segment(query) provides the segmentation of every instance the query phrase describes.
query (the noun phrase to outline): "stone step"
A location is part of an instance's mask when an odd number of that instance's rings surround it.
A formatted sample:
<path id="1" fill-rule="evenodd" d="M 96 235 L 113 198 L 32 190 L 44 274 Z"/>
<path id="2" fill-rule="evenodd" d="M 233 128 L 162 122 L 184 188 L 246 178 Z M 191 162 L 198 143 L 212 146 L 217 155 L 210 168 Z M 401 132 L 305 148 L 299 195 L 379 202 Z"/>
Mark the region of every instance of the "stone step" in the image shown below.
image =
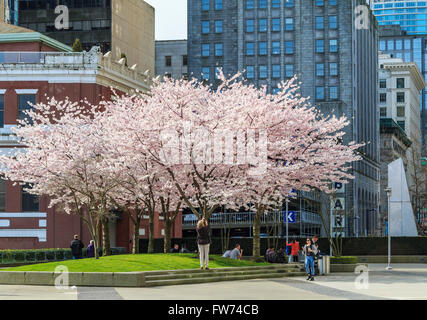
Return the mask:
<path id="1" fill-rule="evenodd" d="M 237 271 L 256 270 L 289 270 L 287 269 L 296 270 L 300 270 L 304 266 L 301 264 L 273 264 L 275 265 L 260 266 L 242 267 L 238 267 L 216 268 L 207 270 L 195 269 L 170 270 L 153 271 L 149 271 L 143 272 L 148 276 L 172 274 L 176 275 L 179 274 L 187 274 L 191 273 L 195 274 L 199 273 L 216 272 Z"/>
<path id="2" fill-rule="evenodd" d="M 276 275 L 284 273 L 290 273 L 299 272 L 303 270 L 299 268 L 278 268 L 276 269 L 272 269 L 268 270 L 264 269 L 252 270 L 241 270 L 221 271 L 221 270 L 210 272 L 212 270 L 205 270 L 204 272 L 194 273 L 178 273 L 170 274 L 150 275 L 146 275 L 145 278 L 147 281 L 156 280 L 177 279 L 181 279 L 203 277 L 212 277 L 238 275 L 246 275 L 269 274 L 274 274 Z"/>
<path id="3" fill-rule="evenodd" d="M 174 285 L 191 284 L 226 281 L 234 281 L 255 279 L 278 278 L 284 277 L 288 277 L 305 276 L 305 272 L 289 272 L 285 273 L 267 273 L 255 274 L 235 275 L 223 274 L 225 275 L 210 277 L 201 277 L 181 279 L 177 279 L 157 280 L 146 281 L 144 286 L 149 287 Z"/>

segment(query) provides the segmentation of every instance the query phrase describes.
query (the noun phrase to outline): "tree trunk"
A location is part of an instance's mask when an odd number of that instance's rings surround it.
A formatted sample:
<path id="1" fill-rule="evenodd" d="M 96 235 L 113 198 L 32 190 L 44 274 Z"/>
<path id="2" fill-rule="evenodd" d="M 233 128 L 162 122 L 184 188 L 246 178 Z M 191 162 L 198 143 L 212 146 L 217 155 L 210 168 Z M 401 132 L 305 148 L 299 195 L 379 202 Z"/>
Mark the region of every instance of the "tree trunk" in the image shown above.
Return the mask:
<path id="1" fill-rule="evenodd" d="M 171 222 L 169 218 L 165 217 L 165 225 L 164 223 L 165 228 L 164 233 L 165 231 L 164 238 L 164 253 L 170 253 L 171 251 Z"/>
<path id="2" fill-rule="evenodd" d="M 148 253 L 154 253 L 154 212 L 150 212 L 149 217 L 149 238 L 148 249 Z"/>
<path id="3" fill-rule="evenodd" d="M 110 241 L 109 226 L 109 220 L 107 217 L 103 217 L 102 220 L 102 228 L 103 240 L 103 244 L 102 248 L 103 256 L 107 256 L 111 255 Z"/>
<path id="4" fill-rule="evenodd" d="M 140 247 L 139 246 L 139 230 L 141 218 L 137 218 L 136 221 L 136 223 L 134 225 L 134 234 L 133 239 L 132 254 L 139 254 Z"/>
<path id="5" fill-rule="evenodd" d="M 254 218 L 253 227 L 253 257 L 258 258 L 260 257 L 260 229 L 261 221 L 260 217 L 261 213 L 260 210 L 257 210 L 257 211 Z"/>

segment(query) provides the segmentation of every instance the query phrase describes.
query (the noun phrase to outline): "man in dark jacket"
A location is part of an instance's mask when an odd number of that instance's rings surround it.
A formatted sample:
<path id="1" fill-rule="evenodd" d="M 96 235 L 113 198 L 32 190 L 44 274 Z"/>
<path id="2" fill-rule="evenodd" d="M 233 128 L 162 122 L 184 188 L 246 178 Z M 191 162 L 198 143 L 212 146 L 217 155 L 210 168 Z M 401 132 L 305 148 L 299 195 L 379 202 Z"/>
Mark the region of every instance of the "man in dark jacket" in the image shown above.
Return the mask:
<path id="1" fill-rule="evenodd" d="M 82 259 L 82 248 L 84 248 L 84 245 L 82 241 L 78 239 L 78 235 L 74 235 L 74 239 L 75 240 L 71 241 L 70 247 L 72 252 L 73 258 L 74 259 Z"/>

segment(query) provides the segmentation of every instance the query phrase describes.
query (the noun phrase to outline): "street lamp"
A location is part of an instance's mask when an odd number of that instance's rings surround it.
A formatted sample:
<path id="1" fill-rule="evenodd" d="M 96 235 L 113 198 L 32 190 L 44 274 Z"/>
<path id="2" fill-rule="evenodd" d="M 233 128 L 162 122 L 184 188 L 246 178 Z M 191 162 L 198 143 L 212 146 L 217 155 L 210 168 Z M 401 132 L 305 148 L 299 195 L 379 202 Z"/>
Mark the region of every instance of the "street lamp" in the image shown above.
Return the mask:
<path id="1" fill-rule="evenodd" d="M 289 225 L 288 220 L 288 205 L 289 201 L 290 201 L 288 197 L 285 199 L 286 203 L 286 246 L 288 243 L 288 223 Z"/>
<path id="2" fill-rule="evenodd" d="M 391 192 L 392 192 L 391 188 L 386 188 L 385 191 L 387 196 L 388 208 L 387 228 L 388 230 L 388 263 L 386 269 L 386 270 L 390 270 L 393 268 L 390 266 L 391 260 L 391 237 L 390 214 L 390 202 Z"/>

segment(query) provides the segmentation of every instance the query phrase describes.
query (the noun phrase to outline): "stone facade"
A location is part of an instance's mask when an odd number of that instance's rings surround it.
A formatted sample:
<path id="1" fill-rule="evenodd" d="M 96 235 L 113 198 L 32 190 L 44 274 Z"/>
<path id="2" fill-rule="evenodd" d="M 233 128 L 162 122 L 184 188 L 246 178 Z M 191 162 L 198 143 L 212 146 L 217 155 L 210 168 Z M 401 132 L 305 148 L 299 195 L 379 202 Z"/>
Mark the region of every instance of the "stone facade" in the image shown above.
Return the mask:
<path id="1" fill-rule="evenodd" d="M 347 216 L 346 235 L 367 235 L 376 233 L 379 194 L 379 116 L 377 108 L 378 26 L 370 10 L 362 0 L 342 0 L 334 2 L 324 0 L 321 7 L 311 0 L 289 1 L 278 1 L 268 0 L 265 7 L 260 8 L 260 1 L 253 1 L 255 6 L 246 8 L 252 1 L 236 0 L 223 1 L 223 9 L 215 8 L 215 1 L 211 0 L 209 10 L 202 9 L 202 0 L 188 0 L 188 39 L 189 75 L 200 79 L 204 78 L 215 84 L 215 69 L 220 66 L 226 75 L 242 72 L 244 77 L 257 86 L 266 85 L 269 91 L 274 92 L 279 82 L 290 78 L 295 74 L 301 82 L 301 95 L 311 97 L 311 103 L 316 105 L 323 114 L 345 115 L 351 122 L 347 128 L 344 141 L 370 142 L 363 148 L 364 160 L 354 164 L 352 168 L 355 180 L 346 186 L 345 197 Z M 363 23 L 357 25 L 360 8 L 364 9 L 367 14 Z M 210 44 L 209 55 L 202 57 L 202 48 L 203 44 Z M 222 32 L 216 32 L 216 22 L 222 19 Z M 222 44 L 222 55 L 218 55 L 215 44 Z M 202 77 L 202 70 L 209 71 L 209 76 Z"/>
<path id="2" fill-rule="evenodd" d="M 187 40 L 168 40 L 166 41 L 156 41 L 156 65 L 155 72 L 156 76 L 169 76 L 174 79 L 188 78 L 188 65 L 187 44 Z"/>

